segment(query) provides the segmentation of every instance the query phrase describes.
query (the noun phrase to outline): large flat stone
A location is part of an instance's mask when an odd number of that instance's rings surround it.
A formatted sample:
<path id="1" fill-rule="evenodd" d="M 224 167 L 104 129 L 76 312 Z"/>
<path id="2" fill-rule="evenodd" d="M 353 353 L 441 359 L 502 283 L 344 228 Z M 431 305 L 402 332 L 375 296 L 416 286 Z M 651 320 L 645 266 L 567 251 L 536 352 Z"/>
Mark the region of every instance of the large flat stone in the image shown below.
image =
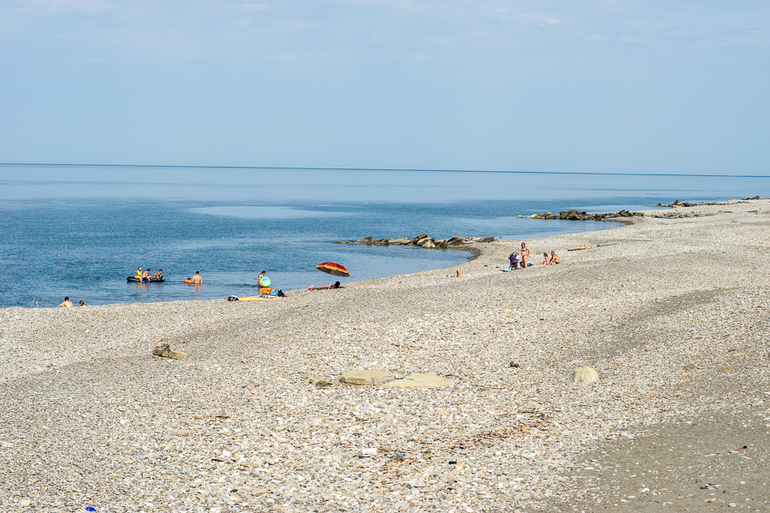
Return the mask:
<path id="1" fill-rule="evenodd" d="M 392 381 L 383 385 L 387 387 L 408 388 L 430 388 L 446 386 L 454 386 L 453 382 L 432 373 L 426 373 L 424 374 L 415 374 L 407 376 L 403 379 Z"/>
<path id="2" fill-rule="evenodd" d="M 572 371 L 570 376 L 570 380 L 574 383 L 588 383 L 596 381 L 599 379 L 598 373 L 593 369 L 589 367 L 579 367 Z"/>
<path id="3" fill-rule="evenodd" d="M 393 381 L 395 378 L 394 374 L 386 371 L 370 370 L 364 370 L 360 369 L 343 373 L 340 380 L 343 383 L 351 385 L 364 386 L 381 385 L 385 383 Z"/>

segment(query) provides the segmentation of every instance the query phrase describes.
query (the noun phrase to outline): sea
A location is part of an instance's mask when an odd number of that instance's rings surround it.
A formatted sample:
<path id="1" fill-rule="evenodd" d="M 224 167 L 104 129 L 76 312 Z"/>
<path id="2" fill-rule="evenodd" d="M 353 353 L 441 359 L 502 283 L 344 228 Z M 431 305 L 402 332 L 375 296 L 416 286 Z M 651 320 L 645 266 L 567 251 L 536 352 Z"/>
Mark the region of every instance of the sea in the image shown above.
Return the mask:
<path id="1" fill-rule="evenodd" d="M 659 174 L 506 172 L 435 170 L 336 169 L 26 164 L 0 164 L 0 265 L 0 307 L 55 307 L 66 297 L 92 305 L 119 303 L 202 300 L 258 294 L 257 274 L 264 269 L 276 290 L 288 291 L 332 283 L 387 277 L 459 265 L 473 255 L 457 249 L 429 250 L 411 247 L 335 243 L 370 236 L 378 238 L 412 237 L 424 232 L 435 238 L 494 236 L 501 239 L 521 239 L 605 229 L 614 223 L 528 219 L 531 214 L 576 209 L 591 213 L 646 209 L 675 201 L 721 201 L 770 193 L 769 176 Z M 139 266 L 164 271 L 166 282 L 138 284 L 126 282 Z M 347 267 L 350 278 L 336 278 L 320 272 L 315 265 L 330 261 Z M 204 283 L 198 287 L 182 282 L 199 271 Z"/>

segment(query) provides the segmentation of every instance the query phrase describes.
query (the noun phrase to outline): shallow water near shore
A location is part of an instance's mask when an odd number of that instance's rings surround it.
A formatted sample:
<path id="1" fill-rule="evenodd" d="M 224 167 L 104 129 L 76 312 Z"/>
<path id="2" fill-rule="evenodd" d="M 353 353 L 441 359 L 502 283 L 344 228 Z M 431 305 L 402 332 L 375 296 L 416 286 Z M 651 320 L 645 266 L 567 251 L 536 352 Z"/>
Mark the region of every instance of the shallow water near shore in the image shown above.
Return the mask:
<path id="1" fill-rule="evenodd" d="M 337 241 L 370 236 L 377 238 L 412 237 L 423 231 L 438 239 L 458 235 L 521 239 L 610 228 L 614 223 L 540 221 L 515 216 L 574 208 L 594 212 L 651 209 L 659 202 L 724 200 L 758 194 L 767 196 L 769 177 L 716 177 L 417 171 L 137 167 L 125 166 L 50 166 L 0 165 L 0 260 L 7 276 L 0 284 L 0 306 L 55 306 L 65 296 L 91 304 L 207 299 L 257 294 L 256 273 L 265 268 L 277 289 L 290 290 L 337 280 L 317 271 L 314 265 L 326 261 L 340 262 L 350 270 L 352 279 L 371 279 L 457 265 L 472 256 L 466 251 L 333 244 Z M 166 272 L 166 284 L 125 283 L 139 265 Z M 181 283 L 198 269 L 205 280 L 200 288 Z"/>

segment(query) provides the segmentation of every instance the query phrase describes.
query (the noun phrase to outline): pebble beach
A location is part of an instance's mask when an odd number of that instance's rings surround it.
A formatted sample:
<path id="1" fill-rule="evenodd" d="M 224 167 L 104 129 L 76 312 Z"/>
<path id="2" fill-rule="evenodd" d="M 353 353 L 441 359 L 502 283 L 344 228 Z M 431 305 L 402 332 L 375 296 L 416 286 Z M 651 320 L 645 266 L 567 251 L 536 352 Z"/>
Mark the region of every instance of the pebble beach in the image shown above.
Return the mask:
<path id="1" fill-rule="evenodd" d="M 527 240 L 535 267 L 507 272 L 509 255 L 522 240 L 473 244 L 476 258 L 455 268 L 349 283 L 342 290 L 290 291 L 285 299 L 245 302 L 219 300 L 58 308 L 8 308 L 0 310 L 0 511 L 81 512 L 399 511 L 486 512 L 575 511 L 770 511 L 770 341 L 770 200 L 739 200 L 718 204 L 649 211 L 618 228 Z M 395 380 L 368 386 L 340 382 L 343 374 L 356 370 L 382 371 Z M 579 367 L 591 367 L 599 379 L 576 384 L 571 375 Z M 435 374 L 437 387 L 392 386 Z M 159 342 L 186 356 L 178 359 L 152 356 Z M 561 264 L 538 267 L 543 252 L 554 250 Z"/>

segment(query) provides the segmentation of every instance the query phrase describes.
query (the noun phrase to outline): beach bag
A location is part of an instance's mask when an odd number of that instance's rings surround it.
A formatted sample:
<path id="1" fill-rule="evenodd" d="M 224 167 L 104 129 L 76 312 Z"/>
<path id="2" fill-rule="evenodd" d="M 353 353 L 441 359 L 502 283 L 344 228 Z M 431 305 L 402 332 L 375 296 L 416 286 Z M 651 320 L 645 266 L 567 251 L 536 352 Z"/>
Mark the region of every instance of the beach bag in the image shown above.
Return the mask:
<path id="1" fill-rule="evenodd" d="M 231 295 L 226 298 L 228 302 L 229 301 L 239 301 L 239 298 L 237 296 Z"/>

